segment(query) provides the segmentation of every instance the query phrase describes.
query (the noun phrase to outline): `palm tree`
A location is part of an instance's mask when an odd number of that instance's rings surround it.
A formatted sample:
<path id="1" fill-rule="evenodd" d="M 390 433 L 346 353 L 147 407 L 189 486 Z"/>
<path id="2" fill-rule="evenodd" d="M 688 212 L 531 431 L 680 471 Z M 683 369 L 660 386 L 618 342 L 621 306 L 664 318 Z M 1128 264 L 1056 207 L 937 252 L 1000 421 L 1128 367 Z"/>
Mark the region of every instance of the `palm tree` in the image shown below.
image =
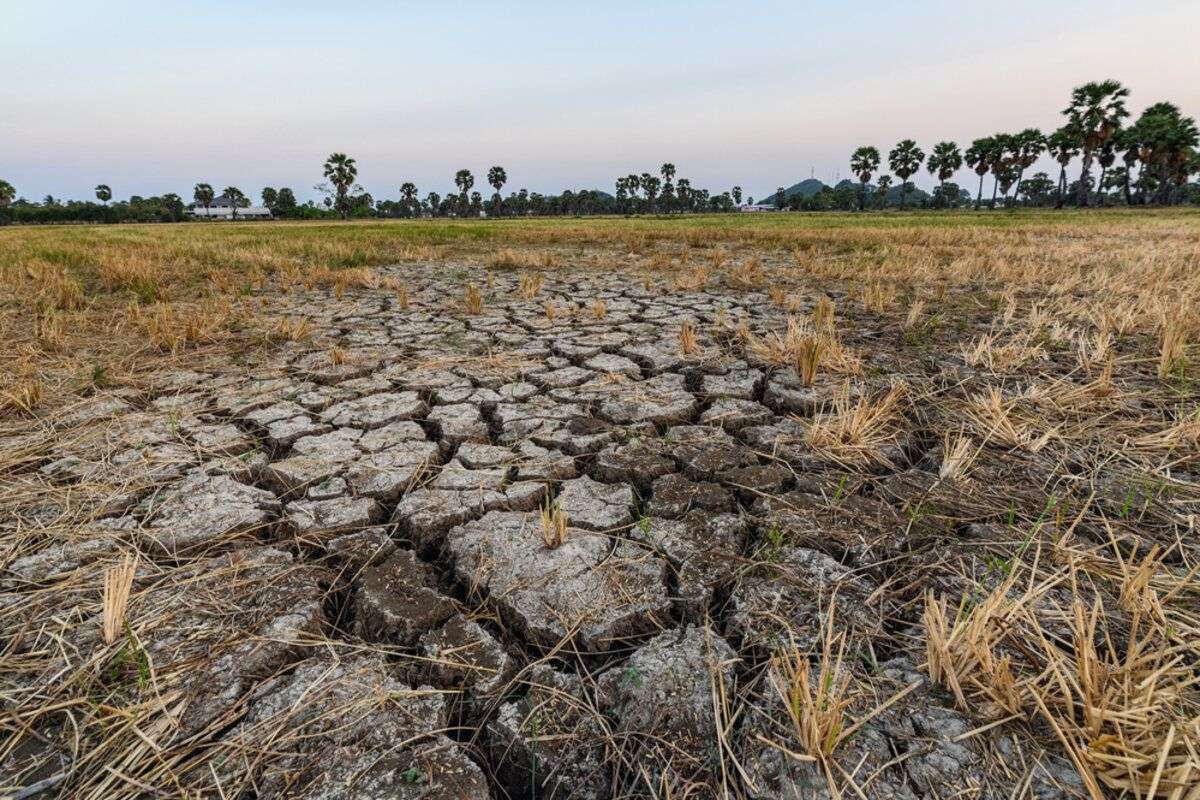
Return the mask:
<path id="1" fill-rule="evenodd" d="M 1079 184 L 1078 204 L 1084 208 L 1088 205 L 1089 181 L 1091 164 L 1095 154 L 1119 131 L 1123 119 L 1129 116 L 1124 102 L 1130 91 L 1114 79 L 1100 82 L 1090 82 L 1073 90 L 1070 104 L 1063 112 L 1070 124 L 1079 132 L 1081 140 L 1082 168 Z"/>
<path id="2" fill-rule="evenodd" d="M 785 187 L 779 185 L 774 195 L 774 204 L 778 210 L 782 210 L 786 203 L 786 192 Z"/>
<path id="3" fill-rule="evenodd" d="M 900 208 L 904 209 L 908 185 L 908 178 L 917 173 L 924 160 L 925 154 L 917 145 L 914 140 L 906 139 L 898 143 L 888 154 L 890 168 L 902 179 L 900 203 Z"/>
<path id="4" fill-rule="evenodd" d="M 1115 149 L 1120 153 L 1124 168 L 1122 175 L 1122 191 L 1127 205 L 1132 207 L 1133 201 L 1131 190 L 1132 173 L 1134 166 L 1138 163 L 1141 146 L 1137 124 L 1136 124 L 1118 132 L 1113 141 Z"/>
<path id="5" fill-rule="evenodd" d="M 638 208 L 638 192 L 641 185 L 639 176 L 631 173 L 626 178 L 627 187 L 630 194 L 632 209 L 635 214 Z"/>
<path id="6" fill-rule="evenodd" d="M 664 208 L 669 213 L 675 193 L 673 182 L 676 172 L 676 168 L 674 164 L 668 162 L 661 165 L 660 169 L 660 173 L 662 177 L 662 197 Z"/>
<path id="7" fill-rule="evenodd" d="M 887 196 L 891 186 L 892 180 L 891 175 L 885 174 L 878 177 L 876 192 L 877 202 L 877 206 L 879 210 L 883 209 L 886 203 Z"/>
<path id="8" fill-rule="evenodd" d="M 1161 102 L 1148 107 L 1135 124 L 1141 146 L 1141 158 L 1146 168 L 1154 169 L 1158 184 L 1153 201 L 1159 204 L 1170 204 L 1174 184 L 1186 181 L 1189 164 L 1197 148 L 1200 139 L 1195 122 L 1192 118 L 1182 116 L 1178 107 L 1171 103 Z"/>
<path id="9" fill-rule="evenodd" d="M 951 141 L 943 141 L 934 145 L 928 159 L 927 166 L 928 172 L 939 180 L 939 198 L 941 202 L 945 202 L 945 181 L 952 177 L 963 165 L 963 156 L 957 144 Z"/>
<path id="10" fill-rule="evenodd" d="M 426 202 L 431 210 L 431 215 L 435 217 L 438 216 L 441 203 L 441 196 L 436 192 L 431 192 L 427 195 Z"/>
<path id="11" fill-rule="evenodd" d="M 1081 146 L 1080 134 L 1074 126 L 1069 123 L 1047 137 L 1047 145 L 1050 155 L 1060 164 L 1060 173 L 1056 198 L 1056 208 L 1060 208 L 1064 205 L 1067 191 L 1066 167 L 1075 156 L 1079 154 Z"/>
<path id="12" fill-rule="evenodd" d="M 857 175 L 860 181 L 859 200 L 859 211 L 865 211 L 865 202 L 866 188 L 874 171 L 878 169 L 881 159 L 878 149 L 872 146 L 862 146 L 855 150 L 851 157 L 850 164 L 851 171 Z"/>
<path id="13" fill-rule="evenodd" d="M 468 193 L 474 185 L 474 178 L 469 169 L 459 169 L 455 175 L 454 182 L 460 193 L 459 199 L 460 213 L 465 216 L 468 212 L 469 204 Z"/>
<path id="14" fill-rule="evenodd" d="M 647 208 L 650 213 L 653 213 L 656 199 L 660 185 L 659 178 L 649 173 L 643 173 L 639 178 L 641 186 L 645 195 Z"/>
<path id="15" fill-rule="evenodd" d="M 419 206 L 417 199 L 418 190 L 415 184 L 411 182 L 403 182 L 400 187 L 400 194 L 410 215 L 415 216 L 419 216 L 418 210 Z"/>
<path id="16" fill-rule="evenodd" d="M 488 183 L 494 188 L 495 192 L 493 199 L 493 206 L 498 216 L 502 207 L 501 189 L 507 180 L 506 172 L 502 166 L 494 166 L 489 169 L 487 177 Z"/>
<path id="17" fill-rule="evenodd" d="M 981 209 L 983 183 L 984 177 L 991 168 L 991 158 L 995 148 L 994 137 L 983 137 L 973 141 L 964 156 L 965 163 L 978 175 L 979 179 L 977 199 L 975 205 L 975 210 Z"/>
<path id="18" fill-rule="evenodd" d="M 112 198 L 112 192 L 109 186 L 102 184 L 95 186 L 95 194 L 98 200 L 105 204 Z"/>
<path id="19" fill-rule="evenodd" d="M 215 194 L 212 186 L 206 183 L 199 183 L 194 186 L 193 197 L 195 202 L 205 208 L 206 214 L 206 218 L 208 218 L 208 213 L 215 196 Z"/>
<path id="20" fill-rule="evenodd" d="M 1046 138 L 1038 128 L 1028 128 L 1014 135 L 1012 144 L 1014 156 L 1018 169 L 1014 199 L 1020 194 L 1024 171 L 1035 163 L 1046 149 Z"/>
<path id="21" fill-rule="evenodd" d="M 997 193 L 1002 182 L 1006 185 L 1005 194 L 1015 177 L 1012 166 L 1012 153 L 1015 145 L 1014 137 L 1008 134 L 996 134 L 991 137 L 993 147 L 988 156 L 989 167 L 994 177 L 993 193 L 990 207 L 995 210 Z"/>
<path id="22" fill-rule="evenodd" d="M 740 206 L 743 194 L 742 187 L 738 186 L 733 186 L 731 192 L 732 196 L 736 205 Z M 681 182 L 681 188 L 682 186 L 682 180 Z"/>
<path id="23" fill-rule="evenodd" d="M 238 208 L 249 204 L 244 193 L 237 187 L 230 186 L 222 189 L 222 195 L 230 200 L 232 211 L 232 218 L 236 221 Z"/>
<path id="24" fill-rule="evenodd" d="M 324 176 L 334 187 L 336 194 L 336 203 L 341 219 L 346 220 L 349 210 L 348 193 L 357 175 L 356 161 L 343 153 L 335 153 L 329 156 L 324 165 Z"/>
<path id="25" fill-rule="evenodd" d="M 15 189 L 13 185 L 4 179 L 0 179 L 0 208 L 6 208 L 10 207 L 16 195 Z"/>

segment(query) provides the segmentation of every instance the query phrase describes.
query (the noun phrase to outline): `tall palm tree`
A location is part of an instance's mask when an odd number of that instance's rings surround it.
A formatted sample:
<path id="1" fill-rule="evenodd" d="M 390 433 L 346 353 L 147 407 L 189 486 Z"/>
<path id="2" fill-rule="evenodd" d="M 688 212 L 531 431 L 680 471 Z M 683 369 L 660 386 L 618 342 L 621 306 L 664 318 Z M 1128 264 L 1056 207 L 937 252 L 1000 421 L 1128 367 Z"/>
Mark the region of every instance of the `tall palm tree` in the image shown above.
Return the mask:
<path id="1" fill-rule="evenodd" d="M 743 193 L 742 187 L 738 186 L 733 186 L 731 192 L 732 196 L 736 205 L 740 206 L 741 204 Z M 682 187 L 682 180 L 681 185 Z"/>
<path id="2" fill-rule="evenodd" d="M 1046 137 L 1038 128 L 1027 128 L 1013 136 L 1013 155 L 1018 169 L 1014 197 L 1019 196 L 1025 170 L 1034 165 L 1038 159 L 1046 151 Z"/>
<path id="3" fill-rule="evenodd" d="M 927 166 L 928 172 L 939 180 L 939 197 L 941 202 L 945 202 L 945 181 L 952 177 L 963 165 L 963 156 L 957 144 L 951 141 L 944 141 L 934 145 L 928 159 Z"/>
<path id="4" fill-rule="evenodd" d="M 631 201 L 632 211 L 636 214 L 639 206 L 638 202 L 638 192 L 641 186 L 641 178 L 636 174 L 631 173 L 625 178 Z"/>
<path id="5" fill-rule="evenodd" d="M 975 210 L 980 210 L 982 201 L 982 191 L 984 177 L 991 168 L 991 159 L 995 146 L 994 137 L 981 137 L 973 141 L 964 154 L 964 162 L 979 176 L 977 199 L 975 205 Z"/>
<path id="6" fill-rule="evenodd" d="M 647 209 L 651 213 L 653 213 L 656 199 L 660 185 L 659 178 L 649 173 L 643 173 L 639 179 L 645 196 Z"/>
<path id="7" fill-rule="evenodd" d="M 878 210 L 882 210 L 886 204 L 887 196 L 891 187 L 892 179 L 890 175 L 885 174 L 878 177 L 876 192 Z"/>
<path id="8" fill-rule="evenodd" d="M 1158 185 L 1152 202 L 1169 205 L 1175 184 L 1186 180 L 1188 166 L 1197 148 L 1200 138 L 1195 121 L 1182 115 L 1178 107 L 1171 103 L 1161 102 L 1148 107 L 1135 124 L 1141 144 L 1141 158 L 1146 167 L 1152 169 Z"/>
<path id="9" fill-rule="evenodd" d="M 990 207 L 995 210 L 998 190 L 1003 182 L 1005 189 L 1005 195 L 1015 177 L 1013 166 L 1015 139 L 1011 134 L 996 134 L 991 137 L 992 143 L 992 149 L 988 156 L 989 167 L 994 177 L 993 193 Z"/>
<path id="10" fill-rule="evenodd" d="M 859 211 L 864 212 L 866 189 L 872 174 L 878 169 L 881 159 L 878 149 L 872 146 L 863 146 L 856 149 L 851 157 L 850 164 L 851 171 L 858 176 L 860 182 L 859 199 Z"/>
<path id="11" fill-rule="evenodd" d="M 1116 159 L 1117 154 L 1115 141 L 1115 137 L 1104 144 L 1100 149 L 1097 155 L 1097 162 L 1100 166 L 1101 170 L 1097 185 L 1098 189 L 1098 203 L 1102 208 L 1105 204 L 1106 192 L 1108 188 L 1107 177 L 1109 171 Z"/>
<path id="12" fill-rule="evenodd" d="M 236 221 L 238 208 L 248 205 L 247 199 L 244 193 L 237 187 L 230 186 L 222 189 L 222 195 L 231 201 L 232 218 Z"/>
<path id="13" fill-rule="evenodd" d="M 474 184 L 474 178 L 469 169 L 460 169 L 455 173 L 454 183 L 460 192 L 459 199 L 460 213 L 465 216 L 469 207 L 469 198 L 468 194 Z"/>
<path id="14" fill-rule="evenodd" d="M 324 176 L 333 185 L 336 195 L 336 206 L 342 220 L 346 219 L 350 208 L 349 197 L 349 191 L 352 186 L 357 175 L 357 168 L 355 160 L 342 153 L 335 152 L 329 156 L 324 165 Z"/>
<path id="15" fill-rule="evenodd" d="M 1064 205 L 1068 186 L 1066 172 L 1066 168 L 1074 157 L 1079 154 L 1081 147 L 1081 137 L 1079 131 L 1069 122 L 1046 138 L 1049 154 L 1060 164 L 1060 173 L 1056 198 L 1056 208 L 1060 208 Z"/>
<path id="16" fill-rule="evenodd" d="M 194 186 L 193 197 L 195 202 L 205 208 L 207 218 L 212 203 L 215 197 L 215 194 L 212 186 L 206 183 L 199 183 Z"/>
<path id="17" fill-rule="evenodd" d="M 436 192 L 431 191 L 427 196 L 426 201 L 430 209 L 432 216 L 436 217 L 439 215 L 441 206 L 441 196 Z"/>
<path id="18" fill-rule="evenodd" d="M 1100 82 L 1090 82 L 1073 90 L 1070 104 L 1062 113 L 1067 116 L 1069 124 L 1079 131 L 1081 142 L 1082 169 L 1080 177 L 1078 203 L 1085 208 L 1088 204 L 1090 168 L 1094 155 L 1119 131 L 1123 119 L 1129 116 L 1125 103 L 1129 90 L 1113 79 Z"/>
<path id="19" fill-rule="evenodd" d="M 661 165 L 660 169 L 660 173 L 662 177 L 662 201 L 665 211 L 670 212 L 675 194 L 673 180 L 676 174 L 676 168 L 674 164 L 668 162 Z"/>
<path id="20" fill-rule="evenodd" d="M 906 139 L 898 143 L 889 153 L 889 164 L 892 170 L 902 181 L 901 187 L 900 208 L 904 209 L 908 185 L 908 178 L 917 173 L 926 157 L 924 151 L 920 149 L 914 140 Z"/>
<path id="21" fill-rule="evenodd" d="M 105 204 L 112 198 L 112 192 L 109 186 L 102 184 L 95 186 L 95 194 L 98 200 Z"/>
<path id="22" fill-rule="evenodd" d="M 493 206 L 498 216 L 501 211 L 502 205 L 501 190 L 507 179 L 506 171 L 500 166 L 494 166 L 489 169 L 487 177 L 488 183 L 492 186 L 495 191 L 493 199 Z"/>
<path id="23" fill-rule="evenodd" d="M 10 207 L 16 195 L 15 189 L 13 185 L 4 179 L 0 179 L 0 208 L 6 208 Z"/>
<path id="24" fill-rule="evenodd" d="M 1133 169 L 1139 160 L 1141 146 L 1137 124 L 1134 125 L 1123 129 L 1115 136 L 1113 141 L 1115 149 L 1119 152 L 1124 166 L 1121 183 L 1123 195 L 1127 206 L 1133 206 L 1131 187 Z"/>
<path id="25" fill-rule="evenodd" d="M 418 190 L 415 184 L 411 182 L 403 182 L 400 187 L 400 194 L 409 213 L 413 216 L 419 216 L 418 210 L 419 208 L 417 201 Z"/>

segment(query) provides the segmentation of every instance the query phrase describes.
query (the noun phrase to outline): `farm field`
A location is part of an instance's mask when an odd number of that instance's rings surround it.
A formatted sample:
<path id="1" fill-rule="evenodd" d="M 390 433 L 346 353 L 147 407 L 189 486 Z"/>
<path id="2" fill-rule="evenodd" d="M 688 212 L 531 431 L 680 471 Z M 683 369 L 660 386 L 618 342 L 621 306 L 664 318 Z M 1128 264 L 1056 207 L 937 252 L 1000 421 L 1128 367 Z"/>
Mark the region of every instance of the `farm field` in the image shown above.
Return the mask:
<path id="1" fill-rule="evenodd" d="M 0 230 L 0 796 L 70 796 L 526 798 L 1200 798 L 1200 211 L 1072 211 L 755 214 L 638 218 L 20 227 Z"/>

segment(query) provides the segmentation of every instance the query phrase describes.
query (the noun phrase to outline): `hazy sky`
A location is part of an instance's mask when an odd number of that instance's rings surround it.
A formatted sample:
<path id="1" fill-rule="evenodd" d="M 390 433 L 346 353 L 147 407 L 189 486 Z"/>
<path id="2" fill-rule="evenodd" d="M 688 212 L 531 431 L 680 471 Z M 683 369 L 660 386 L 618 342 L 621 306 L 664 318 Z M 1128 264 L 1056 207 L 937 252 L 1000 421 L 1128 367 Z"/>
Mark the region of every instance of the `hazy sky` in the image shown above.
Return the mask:
<path id="1" fill-rule="evenodd" d="M 195 2 L 3 2 L 0 49 L 0 173 L 25 196 L 89 197 L 96 182 L 109 183 L 118 198 L 175 191 L 189 199 L 194 182 L 239 186 L 256 200 L 262 185 L 292 186 L 301 200 L 310 197 L 326 155 L 337 149 L 357 157 L 362 184 L 378 198 L 395 197 L 402 180 L 445 193 L 457 168 L 471 168 L 481 189 L 489 165 L 505 165 L 510 179 L 507 189 L 612 188 L 616 175 L 653 170 L 669 159 L 695 184 L 720 192 L 737 183 L 756 198 L 812 174 L 829 182 L 847 175 L 848 154 L 861 143 L 886 148 L 907 136 L 928 147 L 944 137 L 964 143 L 995 131 L 1058 126 L 1072 85 L 1114 76 L 1132 89 L 1131 111 L 1167 98 L 1200 116 L 1200 1 L 1137 3 L 1084 0 L 985 2 L 749 2 L 563 2 L 346 3 L 252 0 Z"/>

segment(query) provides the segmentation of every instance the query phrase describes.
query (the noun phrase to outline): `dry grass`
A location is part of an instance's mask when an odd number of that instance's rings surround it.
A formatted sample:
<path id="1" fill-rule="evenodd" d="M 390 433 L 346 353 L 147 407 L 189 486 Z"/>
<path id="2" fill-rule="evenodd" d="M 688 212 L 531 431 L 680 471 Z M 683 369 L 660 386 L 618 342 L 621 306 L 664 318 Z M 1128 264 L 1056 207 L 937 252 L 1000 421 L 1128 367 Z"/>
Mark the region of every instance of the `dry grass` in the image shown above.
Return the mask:
<path id="1" fill-rule="evenodd" d="M 552 502 L 548 499 L 542 506 L 540 511 L 541 533 L 543 543 L 547 549 L 556 549 L 562 546 L 567 540 L 568 519 L 566 513 L 561 509 L 560 504 Z"/>
<path id="2" fill-rule="evenodd" d="M 482 312 L 483 306 L 483 298 L 482 293 L 476 285 L 472 284 L 467 287 L 465 297 L 464 304 L 465 310 L 468 315 L 478 315 Z"/>
<path id="3" fill-rule="evenodd" d="M 902 383 L 896 383 L 880 396 L 864 394 L 852 403 L 848 386 L 843 387 L 825 410 L 818 413 L 809 425 L 806 438 L 808 446 L 820 456 L 843 466 L 857 468 L 893 464 L 888 447 L 896 444 L 902 431 L 902 412 L 909 397 L 908 387 Z"/>
<path id="4" fill-rule="evenodd" d="M 692 322 L 685 320 L 680 327 L 679 338 L 679 352 L 685 356 L 692 356 L 700 353 L 701 347 L 696 329 Z"/>

